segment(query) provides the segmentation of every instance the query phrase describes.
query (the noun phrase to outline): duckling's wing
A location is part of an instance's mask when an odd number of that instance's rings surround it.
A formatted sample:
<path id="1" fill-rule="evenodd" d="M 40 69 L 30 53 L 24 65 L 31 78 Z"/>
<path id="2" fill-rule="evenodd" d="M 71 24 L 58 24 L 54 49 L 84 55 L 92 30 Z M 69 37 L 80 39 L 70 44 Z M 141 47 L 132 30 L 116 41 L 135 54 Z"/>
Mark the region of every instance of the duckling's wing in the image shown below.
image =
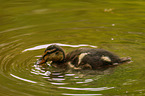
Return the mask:
<path id="1" fill-rule="evenodd" d="M 89 48 L 80 48 L 75 50 L 74 50 L 70 52 L 66 55 L 66 61 L 69 62 L 70 62 L 76 66 L 77 66 L 79 61 L 78 62 L 79 58 L 79 55 L 83 53 L 89 52 L 88 49 Z"/>

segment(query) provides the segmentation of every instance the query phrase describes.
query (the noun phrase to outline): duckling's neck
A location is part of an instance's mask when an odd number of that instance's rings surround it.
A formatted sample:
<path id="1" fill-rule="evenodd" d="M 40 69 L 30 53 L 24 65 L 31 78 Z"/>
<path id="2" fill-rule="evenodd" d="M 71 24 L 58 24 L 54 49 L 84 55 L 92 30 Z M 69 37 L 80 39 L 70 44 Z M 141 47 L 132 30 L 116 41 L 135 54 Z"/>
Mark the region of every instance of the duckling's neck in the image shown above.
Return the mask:
<path id="1" fill-rule="evenodd" d="M 54 61 L 50 64 L 54 67 L 57 68 L 67 68 L 67 64 L 65 59 L 61 61 Z"/>

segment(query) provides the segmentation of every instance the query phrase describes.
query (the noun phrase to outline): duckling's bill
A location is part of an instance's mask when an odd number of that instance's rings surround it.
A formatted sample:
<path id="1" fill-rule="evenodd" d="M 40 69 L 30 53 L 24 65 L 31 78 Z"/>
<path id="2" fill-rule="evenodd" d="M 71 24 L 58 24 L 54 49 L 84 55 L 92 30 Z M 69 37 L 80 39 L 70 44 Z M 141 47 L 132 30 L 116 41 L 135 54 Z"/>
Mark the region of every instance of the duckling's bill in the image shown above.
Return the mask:
<path id="1" fill-rule="evenodd" d="M 40 65 L 46 63 L 46 61 L 44 59 L 40 58 L 41 59 L 37 60 L 35 64 L 38 65 Z"/>

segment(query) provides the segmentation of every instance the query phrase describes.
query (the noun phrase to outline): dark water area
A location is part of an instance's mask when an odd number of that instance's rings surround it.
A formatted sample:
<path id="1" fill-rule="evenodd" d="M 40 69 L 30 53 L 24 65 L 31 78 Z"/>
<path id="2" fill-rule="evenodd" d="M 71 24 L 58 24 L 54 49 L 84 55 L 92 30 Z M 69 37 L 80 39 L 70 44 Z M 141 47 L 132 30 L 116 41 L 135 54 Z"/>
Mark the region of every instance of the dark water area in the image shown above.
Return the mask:
<path id="1" fill-rule="evenodd" d="M 141 96 L 145 95 L 145 58 L 145 26 L 145 1 L 141 0 L 81 0 L 60 0 L 62 1 L 54 0 L 32 0 L 1 0 L 0 7 L 0 83 L 0 96 L 99 96 Z M 100 48 L 108 50 L 117 54 L 121 57 L 125 57 L 127 56 L 131 57 L 133 62 L 116 67 L 105 70 L 100 71 L 96 70 L 73 71 L 73 70 L 64 72 L 60 70 L 49 67 L 50 65 L 48 61 L 48 67 L 44 67 L 34 64 L 41 56 L 45 48 L 49 45 L 54 44 L 54 43 L 61 46 L 65 51 L 66 53 L 78 48 L 83 47 L 96 48 Z"/>

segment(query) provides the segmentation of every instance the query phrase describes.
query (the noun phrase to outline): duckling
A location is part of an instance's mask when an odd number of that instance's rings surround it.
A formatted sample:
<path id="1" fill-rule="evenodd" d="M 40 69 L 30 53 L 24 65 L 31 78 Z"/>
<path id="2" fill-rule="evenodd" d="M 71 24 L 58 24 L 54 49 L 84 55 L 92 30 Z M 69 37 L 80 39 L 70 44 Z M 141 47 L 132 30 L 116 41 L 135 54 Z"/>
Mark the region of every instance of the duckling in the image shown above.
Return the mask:
<path id="1" fill-rule="evenodd" d="M 65 68 L 71 68 L 69 67 L 76 69 L 93 69 L 109 68 L 109 67 L 119 65 L 123 63 L 131 61 L 131 58 L 127 57 L 121 58 L 113 53 L 105 50 L 103 49 L 84 48 L 80 48 L 72 51 L 65 55 L 65 53 L 64 51 L 60 46 L 56 45 L 51 45 L 49 46 L 48 46 L 44 52 L 44 53 L 40 59 L 35 63 L 38 64 L 43 64 L 47 62 L 47 61 L 51 61 L 51 65 L 54 67 Z"/>

